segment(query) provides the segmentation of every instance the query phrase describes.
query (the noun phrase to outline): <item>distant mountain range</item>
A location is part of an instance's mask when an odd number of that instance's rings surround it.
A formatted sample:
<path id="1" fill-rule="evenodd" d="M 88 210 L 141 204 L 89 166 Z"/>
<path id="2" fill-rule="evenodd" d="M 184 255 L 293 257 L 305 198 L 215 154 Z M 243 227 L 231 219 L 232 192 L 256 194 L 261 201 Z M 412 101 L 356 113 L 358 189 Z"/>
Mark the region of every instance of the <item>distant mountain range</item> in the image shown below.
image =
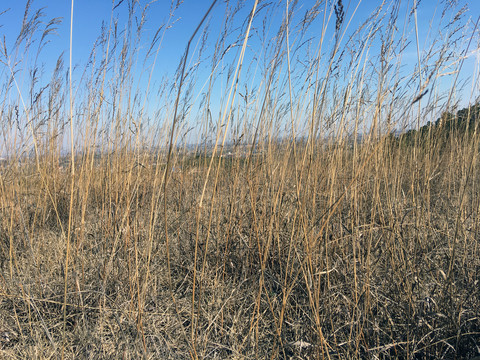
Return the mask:
<path id="1" fill-rule="evenodd" d="M 477 125 L 480 120 L 480 102 L 475 103 L 477 104 L 459 110 L 455 113 L 446 112 L 433 123 L 429 122 L 418 130 L 418 132 L 422 138 L 427 135 L 429 131 L 435 131 L 436 134 L 443 134 L 447 139 L 452 133 L 457 134 L 463 134 L 467 132 L 471 134 L 475 131 Z M 414 137 L 417 133 L 417 130 L 412 129 L 403 134 L 403 138 L 408 142 L 413 141 Z M 392 136 L 398 138 L 398 134 L 392 134 Z"/>

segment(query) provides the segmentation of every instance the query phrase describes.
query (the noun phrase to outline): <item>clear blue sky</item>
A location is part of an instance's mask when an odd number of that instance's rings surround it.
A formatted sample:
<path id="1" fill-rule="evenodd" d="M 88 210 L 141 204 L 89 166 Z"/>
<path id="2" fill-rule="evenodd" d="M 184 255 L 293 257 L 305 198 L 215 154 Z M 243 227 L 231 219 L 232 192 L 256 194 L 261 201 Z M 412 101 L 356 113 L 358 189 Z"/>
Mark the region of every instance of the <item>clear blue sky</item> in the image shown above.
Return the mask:
<path id="1" fill-rule="evenodd" d="M 158 83 L 165 74 L 171 79 L 178 65 L 187 42 L 196 26 L 210 5 L 209 0 L 185 0 L 174 14 L 175 25 L 167 31 L 154 72 L 154 82 Z M 111 16 L 112 2 L 108 0 L 76 0 L 74 4 L 73 37 L 73 64 L 80 69 L 84 66 L 93 45 L 99 34 L 103 22 L 108 25 Z M 62 22 L 42 52 L 40 60 L 44 67 L 44 77 L 47 81 L 59 55 L 64 51 L 66 64 L 68 64 L 70 9 L 71 3 L 67 0 L 33 0 L 31 7 L 32 11 L 43 8 L 45 22 L 52 18 L 62 18 Z M 7 10 L 0 17 L 0 36 L 5 39 L 8 51 L 12 49 L 20 28 L 27 1 L 23 0 L 3 1 L 0 5 L 0 11 Z M 168 20 L 169 16 L 170 1 L 160 0 L 152 4 L 147 14 L 147 22 L 141 42 L 143 47 L 147 48 L 157 28 Z M 445 1 L 441 0 L 419 0 L 418 14 L 420 45 L 421 51 L 431 35 L 430 22 L 432 17 L 439 18 L 439 9 Z M 215 34 L 220 32 L 224 17 L 225 3 L 219 0 L 210 18 L 211 37 L 209 50 L 213 48 L 212 44 L 216 39 Z M 362 0 L 349 28 L 354 29 L 365 20 L 381 1 L 377 0 Z M 475 22 L 480 14 L 480 1 L 476 0 L 460 1 L 456 9 L 467 6 L 462 22 Z M 461 80 L 473 73 L 476 59 L 479 55 L 478 49 L 479 43 L 478 33 L 472 43 L 469 57 L 465 62 Z M 114 10 L 114 17 L 118 17 L 118 29 L 124 29 L 127 17 L 129 0 L 125 0 Z M 416 51 L 414 33 L 410 33 L 409 37 L 413 42 L 405 52 L 403 61 L 413 67 L 416 62 Z M 249 43 L 248 60 L 252 60 L 262 51 L 261 44 L 254 36 Z M 277 28 L 281 22 L 283 14 L 280 10 L 268 14 L 271 28 Z M 343 0 L 348 21 L 358 3 L 357 0 Z M 313 6 L 314 0 L 299 1 L 299 16 L 303 15 L 307 9 Z M 245 18 L 254 0 L 247 0 L 239 18 Z M 320 27 L 312 27 L 308 36 L 319 37 Z M 413 0 L 404 0 L 401 9 L 411 8 Z M 146 5 L 147 1 L 140 1 L 140 7 Z M 262 24 L 256 24 L 256 28 L 260 31 Z M 5 72 L 5 68 L 1 68 L 0 75 Z M 440 31 L 433 25 L 434 32 Z M 204 84 L 204 77 L 199 84 Z M 241 27 L 241 22 L 235 24 Z M 207 53 L 204 57 L 212 55 Z M 195 40 L 193 46 L 197 44 Z"/>
<path id="2" fill-rule="evenodd" d="M 73 65 L 84 65 L 96 40 L 100 33 L 102 23 L 108 24 L 110 20 L 112 11 L 112 2 L 108 0 L 75 0 L 74 5 L 73 34 Z M 33 0 L 31 8 L 31 13 L 43 7 L 44 21 L 54 18 L 61 18 L 62 22 L 59 26 L 55 36 L 51 37 L 50 42 L 42 56 L 42 61 L 53 66 L 58 56 L 62 51 L 68 55 L 69 47 L 71 3 L 69 0 Z M 209 8 L 209 2 L 201 0 L 189 0 L 180 7 L 173 17 L 179 21 L 171 30 L 165 40 L 162 52 L 170 54 L 180 54 L 184 51 L 186 43 L 194 29 L 194 25 L 200 21 L 202 15 Z M 27 0 L 16 0 L 0 3 L 0 11 L 7 10 L 0 18 L 0 33 L 5 36 L 8 45 L 12 46 L 20 30 Z M 146 45 L 159 26 L 167 20 L 169 15 L 170 2 L 162 0 L 152 4 L 148 13 L 148 21 L 143 42 Z M 128 10 L 127 5 L 129 1 L 125 1 L 114 10 L 114 17 L 118 17 L 120 30 L 125 26 Z M 179 56 L 164 56 L 159 67 L 175 68 L 178 64 Z M 140 6 L 146 5 L 148 1 L 141 1 Z M 216 10 L 220 10 L 221 6 L 218 6 Z M 119 0 L 115 0 L 116 5 Z"/>
<path id="3" fill-rule="evenodd" d="M 111 16 L 112 2 L 108 0 L 75 0 L 74 5 L 74 26 L 73 30 L 74 58 L 80 61 L 86 57 L 99 33 L 103 21 L 108 22 Z M 179 21 L 172 30 L 166 40 L 166 50 L 174 49 L 178 51 L 183 51 L 187 40 L 210 5 L 210 0 L 185 0 L 174 16 Z M 44 8 L 45 20 L 56 17 L 62 18 L 63 23 L 59 26 L 57 38 L 53 39 L 48 51 L 54 54 L 68 50 L 69 42 L 70 0 L 33 0 L 32 9 Z M 6 11 L 0 18 L 0 33 L 7 38 L 7 43 L 12 43 L 19 31 L 25 10 L 26 0 L 4 1 L 0 6 L 0 11 Z M 170 5 L 170 1 L 162 0 L 152 4 L 148 14 L 149 22 L 148 31 L 155 31 L 154 27 L 167 19 Z M 418 17 L 421 33 L 428 31 L 428 24 L 436 8 L 442 4 L 442 0 L 419 0 Z M 377 0 L 362 0 L 354 20 L 360 22 L 370 14 L 381 1 Z M 471 0 L 469 1 L 459 1 L 460 5 L 465 4 L 468 8 L 468 16 L 475 20 L 480 14 L 480 1 Z M 214 26 L 219 24 L 222 19 L 221 13 L 225 8 L 223 1 L 218 1 L 213 13 Z M 126 21 L 127 0 L 116 9 L 115 15 Z M 316 2 L 312 0 L 303 0 L 300 6 L 306 9 L 311 7 Z M 357 0 L 344 1 L 345 9 L 349 5 L 352 10 L 357 4 Z M 140 5 L 145 5 L 148 1 L 141 1 Z M 250 1 L 253 5 L 253 0 L 246 1 L 247 8 Z M 403 2 L 403 4 L 412 3 L 412 0 Z"/>

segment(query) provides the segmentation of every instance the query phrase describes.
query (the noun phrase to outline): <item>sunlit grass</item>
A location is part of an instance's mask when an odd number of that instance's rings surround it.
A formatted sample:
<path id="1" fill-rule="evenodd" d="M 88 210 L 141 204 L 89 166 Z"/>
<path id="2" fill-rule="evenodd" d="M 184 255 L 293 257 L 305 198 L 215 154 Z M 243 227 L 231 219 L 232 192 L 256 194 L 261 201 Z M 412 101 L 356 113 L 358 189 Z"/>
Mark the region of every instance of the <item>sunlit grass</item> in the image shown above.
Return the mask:
<path id="1" fill-rule="evenodd" d="M 210 14 L 199 14 L 199 32 L 193 35 L 174 78 L 161 84 L 155 109 L 150 108 L 153 84 L 137 81 L 140 75 L 150 77 L 161 57 L 162 26 L 146 55 L 142 46 L 143 22 L 131 23 L 122 34 L 106 25 L 76 86 L 60 58 L 48 84 L 40 85 L 39 64 L 31 61 L 31 38 L 46 42 L 58 20 L 41 27 L 42 16 L 27 4 L 27 19 L 13 51 L 3 48 L 1 78 L 2 159 L 0 166 L 0 353 L 4 358 L 194 358 L 437 359 L 470 358 L 480 354 L 479 149 L 478 104 L 457 113 L 456 96 L 477 96 L 454 77 L 462 68 L 461 54 L 473 49 L 478 33 L 475 25 L 464 26 L 465 12 L 449 17 L 454 10 L 449 3 L 438 20 L 443 34 L 417 53 L 422 67 L 402 60 L 410 35 L 418 32 L 415 9 L 401 9 L 397 2 L 380 6 L 364 24 L 353 30 L 345 3 L 322 3 L 306 12 L 294 2 L 253 3 L 213 5 L 212 10 L 227 6 L 221 30 L 207 27 Z M 146 20 L 148 9 L 132 7 L 129 17 Z M 250 41 L 264 44 L 255 61 L 248 51 Z M 176 7 L 174 3 L 164 28 L 174 23 Z M 283 14 L 277 29 L 269 20 L 272 14 Z M 212 55 L 204 58 L 199 50 L 209 48 Z M 308 40 L 316 26 L 315 40 Z M 441 81 L 451 79 L 449 89 Z M 428 118 L 433 124 L 422 128 Z"/>

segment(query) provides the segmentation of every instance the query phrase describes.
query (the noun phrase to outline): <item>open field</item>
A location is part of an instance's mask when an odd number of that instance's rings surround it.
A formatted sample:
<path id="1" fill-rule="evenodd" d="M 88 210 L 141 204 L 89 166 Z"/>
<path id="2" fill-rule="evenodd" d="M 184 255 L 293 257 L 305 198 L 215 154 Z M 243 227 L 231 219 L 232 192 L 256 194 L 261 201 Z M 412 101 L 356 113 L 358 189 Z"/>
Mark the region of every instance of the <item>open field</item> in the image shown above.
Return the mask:
<path id="1" fill-rule="evenodd" d="M 0 164 L 0 358 L 11 359 L 121 359 L 470 359 L 480 355 L 480 156 L 478 80 L 475 74 L 460 87 L 463 62 L 454 58 L 478 47 L 477 25 L 466 22 L 468 11 L 451 8 L 438 21 L 444 35 L 417 49 L 422 66 L 402 63 L 409 32 L 419 31 L 415 8 L 402 9 L 396 2 L 378 8 L 364 25 L 352 30 L 341 1 L 319 2 L 316 10 L 297 19 L 295 2 L 264 3 L 250 0 L 245 4 L 221 3 L 233 14 L 222 21 L 226 33 L 206 29 L 199 15 L 200 33 L 188 35 L 200 42 L 186 51 L 174 78 L 165 87 L 157 113 L 147 107 L 150 100 L 143 87 L 132 88 L 140 72 L 153 73 L 154 66 L 136 70 L 136 56 L 153 57 L 142 53 L 141 30 L 131 23 L 122 34 L 106 26 L 81 79 L 63 75 L 70 68 L 58 63 L 46 86 L 29 79 L 28 64 L 29 42 L 17 41 L 13 52 L 2 54 L 1 90 L 2 150 L 4 159 Z M 248 41 L 253 43 L 275 10 L 282 20 L 271 41 L 262 40 L 264 54 L 255 60 L 243 60 Z M 36 11 L 29 5 L 24 37 L 39 38 Z M 313 52 L 301 53 L 310 26 L 320 26 L 326 33 L 312 43 Z M 262 63 L 258 83 L 251 78 L 250 61 Z M 235 36 L 239 53 L 227 58 L 229 36 Z M 213 57 L 202 58 L 198 48 L 213 46 Z M 471 100 L 460 113 L 458 96 L 467 94 Z M 207 87 L 203 88 L 201 62 L 208 64 Z M 20 82 L 22 70 L 31 86 L 26 95 Z M 196 142 L 187 142 L 193 123 L 198 132 Z M 140 5 L 130 8 L 130 16 L 142 14 Z M 194 101 L 197 92 L 203 96 L 200 105 Z M 380 49 L 365 56 L 368 47 Z M 331 22 L 320 22 L 326 13 Z"/>

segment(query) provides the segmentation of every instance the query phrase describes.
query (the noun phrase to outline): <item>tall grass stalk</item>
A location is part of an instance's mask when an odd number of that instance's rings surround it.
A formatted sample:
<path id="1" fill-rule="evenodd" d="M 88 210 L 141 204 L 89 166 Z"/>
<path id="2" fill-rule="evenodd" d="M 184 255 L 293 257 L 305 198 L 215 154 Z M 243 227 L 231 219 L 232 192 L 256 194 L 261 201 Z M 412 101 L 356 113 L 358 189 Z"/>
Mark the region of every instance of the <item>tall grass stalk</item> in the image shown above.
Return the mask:
<path id="1" fill-rule="evenodd" d="M 423 28 L 424 3 L 382 2 L 363 20 L 364 3 L 336 1 L 220 2 L 213 0 L 197 18 L 174 73 L 163 72 L 167 46 L 173 31 L 185 29 L 181 14 L 190 3 L 112 2 L 108 21 L 102 27 L 85 64 L 73 67 L 75 6 L 71 0 L 68 66 L 61 53 L 54 64 L 41 63 L 61 25 L 60 19 L 48 19 L 36 3 L 28 0 L 18 37 L 2 40 L 0 59 L 0 269 L 0 358 L 159 358 L 440 359 L 467 359 L 480 355 L 479 228 L 480 199 L 478 75 L 468 74 L 472 53 L 478 50 L 478 18 L 459 2 L 443 2 L 429 19 L 430 29 Z"/>

